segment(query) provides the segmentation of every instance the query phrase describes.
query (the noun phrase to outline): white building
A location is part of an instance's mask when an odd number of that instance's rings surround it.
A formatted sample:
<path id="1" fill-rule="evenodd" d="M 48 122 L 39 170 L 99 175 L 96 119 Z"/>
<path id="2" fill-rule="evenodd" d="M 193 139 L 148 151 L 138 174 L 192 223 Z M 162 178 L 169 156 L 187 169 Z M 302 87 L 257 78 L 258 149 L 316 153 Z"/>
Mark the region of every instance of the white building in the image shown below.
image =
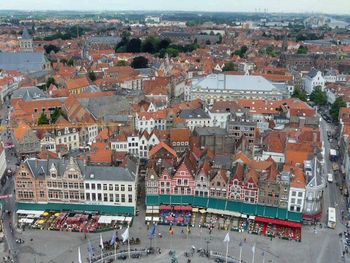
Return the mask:
<path id="1" fill-rule="evenodd" d="M 182 110 L 179 116 L 181 118 L 185 120 L 186 124 L 187 127 L 192 131 L 193 131 L 195 127 L 212 127 L 212 122 L 210 117 L 209 114 L 202 109 L 200 108 L 196 108 L 198 109 L 188 109 Z"/>
<path id="2" fill-rule="evenodd" d="M 159 110 L 161 111 L 151 112 L 144 112 L 136 113 L 135 124 L 135 129 L 141 132 L 147 130 L 148 133 L 150 133 L 155 129 L 161 130 L 165 130 L 167 127 L 167 111 L 165 110 Z"/>
<path id="3" fill-rule="evenodd" d="M 150 135 L 147 131 L 144 131 L 141 135 L 140 133 L 139 146 L 139 157 L 141 158 L 148 159 L 149 157 L 149 155 L 148 154 L 150 149 L 154 146 L 160 143 L 160 141 L 154 132 L 153 131 Z"/>
<path id="4" fill-rule="evenodd" d="M 293 172 L 292 173 L 292 179 L 289 191 L 288 205 L 288 209 L 289 211 L 298 212 L 302 212 L 304 207 L 305 199 L 305 191 L 306 193 L 305 187 L 305 183 L 304 172 L 299 168 L 295 168 Z"/>
<path id="5" fill-rule="evenodd" d="M 270 82 L 261 76 L 237 75 L 212 74 L 197 80 L 198 81 L 193 80 L 191 88 L 189 92 L 190 100 L 200 99 L 211 105 L 216 101 L 233 101 L 239 99 L 254 99 L 277 100 L 281 99 L 287 95 L 277 88 Z"/>
<path id="6" fill-rule="evenodd" d="M 319 86 L 320 87 L 322 91 L 324 91 L 325 85 L 325 80 L 322 74 L 322 72 L 317 70 L 313 68 L 308 74 L 305 79 L 304 82 L 304 89 L 307 94 L 311 94 L 315 88 Z"/>
<path id="7" fill-rule="evenodd" d="M 85 203 L 93 205 L 106 205 L 129 206 L 136 208 L 136 188 L 135 179 L 137 176 L 137 174 L 133 174 L 129 169 L 119 167 L 97 166 L 87 166 L 84 172 L 86 177 L 84 181 L 85 187 Z"/>
<path id="8" fill-rule="evenodd" d="M 56 145 L 63 144 L 67 146 L 68 150 L 71 150 L 78 149 L 80 145 L 79 137 L 79 133 L 77 129 L 75 128 L 69 128 L 67 127 L 63 129 L 59 129 L 55 130 L 55 139 Z"/>
<path id="9" fill-rule="evenodd" d="M 56 152 L 56 141 L 54 137 L 49 133 L 47 131 L 41 139 L 40 142 L 40 149 L 45 150 L 51 151 L 52 152 Z"/>

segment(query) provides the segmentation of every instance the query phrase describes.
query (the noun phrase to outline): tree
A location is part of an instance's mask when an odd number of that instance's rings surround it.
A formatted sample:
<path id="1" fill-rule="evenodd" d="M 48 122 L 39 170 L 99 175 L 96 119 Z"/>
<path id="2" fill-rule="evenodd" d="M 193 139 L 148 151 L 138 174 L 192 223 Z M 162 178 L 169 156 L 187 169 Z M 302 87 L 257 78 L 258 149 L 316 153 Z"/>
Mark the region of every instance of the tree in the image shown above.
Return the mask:
<path id="1" fill-rule="evenodd" d="M 308 52 L 308 48 L 304 46 L 300 45 L 302 46 L 299 46 L 297 53 L 298 54 L 307 54 Z"/>
<path id="2" fill-rule="evenodd" d="M 244 45 L 240 48 L 241 49 L 235 51 L 234 54 L 240 56 L 241 58 L 244 57 L 244 56 L 248 50 L 248 47 Z"/>
<path id="3" fill-rule="evenodd" d="M 62 109 L 58 108 L 56 108 L 53 113 L 52 113 L 50 117 L 51 117 L 51 123 L 56 123 L 56 122 L 60 116 L 62 116 L 66 119 L 67 119 L 67 115 L 66 114 Z"/>
<path id="4" fill-rule="evenodd" d="M 59 52 L 60 50 L 60 48 L 54 45 L 50 44 L 51 45 L 45 45 L 44 48 L 46 53 L 49 54 L 53 51 L 55 53 Z"/>
<path id="5" fill-rule="evenodd" d="M 165 49 L 168 48 L 171 42 L 169 39 L 162 39 L 159 43 L 159 50 Z"/>
<path id="6" fill-rule="evenodd" d="M 141 47 L 142 41 L 138 38 L 133 38 L 127 43 L 126 47 L 126 51 L 132 53 L 139 53 L 141 51 Z"/>
<path id="7" fill-rule="evenodd" d="M 116 65 L 117 66 L 127 66 L 127 61 L 123 60 L 119 60 Z"/>
<path id="8" fill-rule="evenodd" d="M 97 78 L 97 76 L 95 72 L 93 71 L 89 71 L 88 74 L 88 76 L 91 81 L 95 81 Z"/>
<path id="9" fill-rule="evenodd" d="M 237 70 L 235 64 L 231 61 L 226 63 L 225 64 L 223 68 L 223 71 L 235 71 Z"/>
<path id="10" fill-rule="evenodd" d="M 49 120 L 45 113 L 43 112 L 42 112 L 38 120 L 38 125 L 44 125 L 49 124 Z"/>
<path id="11" fill-rule="evenodd" d="M 134 58 L 131 64 L 131 68 L 132 67 L 136 69 L 141 68 L 146 68 L 148 65 L 148 59 L 142 56 L 139 56 Z"/>
<path id="12" fill-rule="evenodd" d="M 344 101 L 342 97 L 338 97 L 332 105 L 330 111 L 330 115 L 332 116 L 333 120 L 338 120 L 338 119 L 340 108 L 345 107 L 347 106 L 345 101 Z"/>
<path id="13" fill-rule="evenodd" d="M 321 87 L 320 86 L 316 86 L 313 91 L 310 95 L 310 100 L 314 102 L 315 104 L 320 105 L 325 105 L 327 102 L 327 95 L 325 91 L 322 91 Z"/>
<path id="14" fill-rule="evenodd" d="M 301 88 L 297 86 L 297 88 L 296 86 L 292 95 L 293 98 L 297 98 L 303 101 L 307 101 L 307 95 Z"/>
<path id="15" fill-rule="evenodd" d="M 49 77 L 46 82 L 46 88 L 49 88 L 51 84 L 56 85 L 57 85 L 55 81 L 54 77 Z"/>
<path id="16" fill-rule="evenodd" d="M 74 66 L 74 62 L 73 58 L 71 58 L 67 60 L 67 66 Z"/>

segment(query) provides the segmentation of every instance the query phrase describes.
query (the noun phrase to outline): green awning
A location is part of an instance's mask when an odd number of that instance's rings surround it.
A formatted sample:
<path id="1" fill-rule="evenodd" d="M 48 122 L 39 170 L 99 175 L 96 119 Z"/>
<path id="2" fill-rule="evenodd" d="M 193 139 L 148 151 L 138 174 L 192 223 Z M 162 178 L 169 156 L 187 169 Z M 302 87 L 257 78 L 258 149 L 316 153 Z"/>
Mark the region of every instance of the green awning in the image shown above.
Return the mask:
<path id="1" fill-rule="evenodd" d="M 265 215 L 265 206 L 261 205 L 257 205 L 257 209 L 256 214 L 258 216 L 264 217 Z"/>
<path id="2" fill-rule="evenodd" d="M 162 204 L 171 204 L 171 199 L 170 197 L 172 196 L 168 195 L 160 195 L 159 198 L 159 203 Z"/>
<path id="3" fill-rule="evenodd" d="M 195 197 L 194 196 L 192 205 L 198 207 L 203 208 L 207 208 L 208 206 L 208 198 L 204 197 Z"/>
<path id="4" fill-rule="evenodd" d="M 209 208 L 216 209 L 218 200 L 219 199 L 209 198 L 209 200 L 207 208 Z"/>
<path id="5" fill-rule="evenodd" d="M 182 199 L 182 204 L 187 204 L 192 205 L 193 203 L 193 201 L 194 197 L 192 196 L 185 195 L 187 196 L 183 196 Z"/>
<path id="6" fill-rule="evenodd" d="M 240 212 L 241 210 L 242 203 L 241 202 L 233 201 L 227 201 L 227 204 L 226 209 L 233 212 Z"/>
<path id="7" fill-rule="evenodd" d="M 159 205 L 158 195 L 150 195 L 146 196 L 146 206 L 155 206 Z"/>
<path id="8" fill-rule="evenodd" d="M 302 222 L 303 217 L 302 213 L 292 212 L 288 212 L 288 214 L 287 218 L 289 221 Z"/>
<path id="9" fill-rule="evenodd" d="M 254 204 L 242 203 L 241 212 L 242 214 L 251 215 L 255 215 L 256 213 L 256 205 Z"/>
<path id="10" fill-rule="evenodd" d="M 226 210 L 226 206 L 227 200 L 223 199 L 217 199 L 216 209 L 222 210 Z"/>
<path id="11" fill-rule="evenodd" d="M 177 205 L 181 205 L 182 203 L 182 196 L 178 195 L 180 196 L 176 195 L 172 195 L 171 198 L 171 204 Z"/>
<path id="12" fill-rule="evenodd" d="M 286 220 L 287 218 L 288 211 L 287 209 L 277 208 L 277 215 L 276 217 L 281 220 Z"/>
<path id="13" fill-rule="evenodd" d="M 276 218 L 277 210 L 277 208 L 276 207 L 266 206 L 265 207 L 265 211 L 264 216 L 270 218 Z"/>
<path id="14" fill-rule="evenodd" d="M 78 204 L 56 203 L 39 204 L 27 203 L 16 203 L 17 209 L 30 210 L 37 210 L 41 211 L 42 210 L 65 211 L 77 211 L 81 212 L 88 211 L 97 212 L 105 214 L 121 214 L 134 215 L 134 207 L 128 206 L 118 206 L 98 205 Z"/>

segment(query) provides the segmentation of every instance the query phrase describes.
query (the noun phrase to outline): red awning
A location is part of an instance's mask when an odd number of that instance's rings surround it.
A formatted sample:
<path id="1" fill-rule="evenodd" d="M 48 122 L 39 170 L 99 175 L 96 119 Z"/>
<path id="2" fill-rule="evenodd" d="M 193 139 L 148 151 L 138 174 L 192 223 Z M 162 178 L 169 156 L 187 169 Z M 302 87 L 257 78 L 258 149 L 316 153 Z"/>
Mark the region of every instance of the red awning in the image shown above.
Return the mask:
<path id="1" fill-rule="evenodd" d="M 300 223 L 288 221 L 280 220 L 281 219 L 276 219 L 261 217 L 255 217 L 255 221 L 260 222 L 267 223 L 271 224 L 280 225 L 291 227 L 299 228 L 302 227 L 302 224 Z"/>
<path id="2" fill-rule="evenodd" d="M 192 211 L 192 206 L 183 206 L 182 209 L 184 211 Z"/>
<path id="3" fill-rule="evenodd" d="M 167 205 L 160 205 L 159 209 L 162 210 L 171 210 L 171 206 Z"/>
<path id="4" fill-rule="evenodd" d="M 174 210 L 177 211 L 181 211 L 182 210 L 182 206 L 174 206 Z"/>

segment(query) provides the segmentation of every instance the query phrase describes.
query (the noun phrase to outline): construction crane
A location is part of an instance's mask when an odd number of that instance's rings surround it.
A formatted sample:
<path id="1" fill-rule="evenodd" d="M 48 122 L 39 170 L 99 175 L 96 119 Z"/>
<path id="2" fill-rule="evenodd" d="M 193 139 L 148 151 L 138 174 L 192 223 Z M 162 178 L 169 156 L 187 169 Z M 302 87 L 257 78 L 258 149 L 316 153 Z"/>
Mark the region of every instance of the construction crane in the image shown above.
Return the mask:
<path id="1" fill-rule="evenodd" d="M 83 128 L 86 128 L 92 126 L 97 126 L 102 129 L 105 128 L 119 128 L 123 126 L 125 124 L 112 122 L 107 123 L 103 122 L 93 123 L 86 123 L 82 122 L 84 123 L 79 123 L 59 124 L 46 124 L 42 125 L 34 124 L 28 124 L 29 127 L 34 130 L 52 130 L 56 129 L 75 128 L 79 129 Z M 0 125 L 0 131 L 11 130 L 18 128 L 19 128 L 18 124 L 14 124 L 12 125 Z"/>

